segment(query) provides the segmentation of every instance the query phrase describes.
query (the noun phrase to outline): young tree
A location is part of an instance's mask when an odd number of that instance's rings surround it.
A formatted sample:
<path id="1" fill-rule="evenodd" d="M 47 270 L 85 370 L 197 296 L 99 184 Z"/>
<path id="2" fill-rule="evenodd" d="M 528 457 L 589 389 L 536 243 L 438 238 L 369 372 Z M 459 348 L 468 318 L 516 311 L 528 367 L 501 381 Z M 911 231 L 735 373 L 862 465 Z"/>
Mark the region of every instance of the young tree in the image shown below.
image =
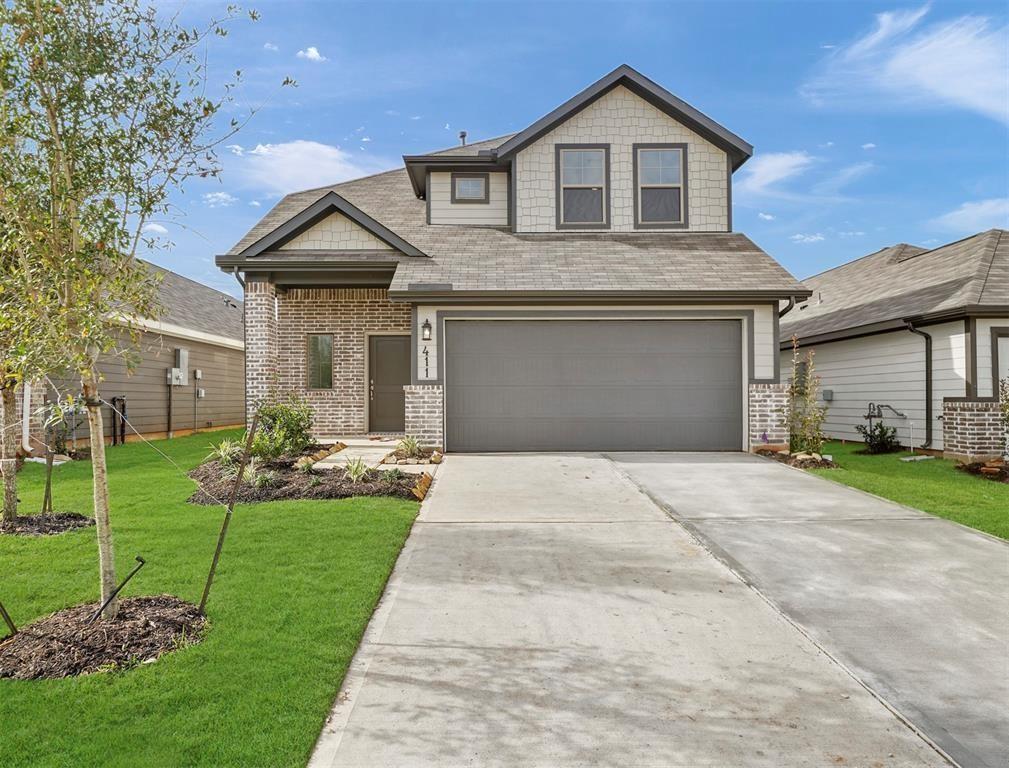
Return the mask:
<path id="1" fill-rule="evenodd" d="M 121 348 L 123 326 L 136 339 L 135 319 L 157 317 L 156 286 L 150 272 L 135 258 L 147 222 L 154 216 L 171 217 L 168 194 L 190 177 L 216 177 L 220 169 L 215 148 L 238 128 L 237 121 L 214 139 L 214 119 L 231 97 L 236 80 L 223 85 L 220 97 L 208 98 L 204 48 L 212 37 L 225 35 L 225 25 L 241 13 L 235 6 L 203 28 L 188 28 L 137 0 L 7 0 L 0 8 L 0 190 L 0 207 L 33 271 L 25 277 L 31 299 L 8 323 L 17 345 L 36 346 L 62 358 L 64 368 L 78 375 L 89 423 L 102 601 L 109 598 L 116 583 L 103 432 L 100 357 Z M 112 600 L 102 617 L 115 618 L 118 603 Z"/>
<path id="2" fill-rule="evenodd" d="M 792 375 L 788 392 L 788 402 L 789 446 L 791 451 L 821 452 L 825 438 L 822 425 L 826 417 L 827 407 L 818 404 L 820 385 L 820 377 L 815 373 L 814 352 L 809 350 L 804 359 L 800 353 L 797 337 L 793 336 Z"/>

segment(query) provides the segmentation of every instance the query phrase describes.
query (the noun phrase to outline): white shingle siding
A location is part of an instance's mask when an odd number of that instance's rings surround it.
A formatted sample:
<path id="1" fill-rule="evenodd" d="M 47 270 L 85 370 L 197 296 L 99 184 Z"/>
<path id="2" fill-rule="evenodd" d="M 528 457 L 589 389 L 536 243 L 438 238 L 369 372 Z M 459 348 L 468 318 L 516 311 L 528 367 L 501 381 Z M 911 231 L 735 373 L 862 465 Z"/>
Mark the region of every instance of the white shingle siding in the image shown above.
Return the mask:
<path id="1" fill-rule="evenodd" d="M 976 320 L 977 336 L 976 342 L 977 384 L 977 396 L 982 397 L 994 397 L 998 393 L 992 391 L 992 362 L 991 329 L 995 327 L 1004 328 L 1009 327 L 1009 317 L 993 319 L 980 319 Z M 1000 338 L 999 352 L 1000 377 L 1009 376 L 1009 338 Z"/>
<path id="2" fill-rule="evenodd" d="M 610 143 L 610 231 L 634 231 L 633 143 L 688 143 L 687 175 L 688 179 L 688 231 L 728 231 L 728 159 L 726 153 L 620 85 L 519 153 L 515 159 L 517 191 L 516 204 L 516 232 L 546 232 L 556 230 L 555 145 L 574 143 Z"/>
<path id="3" fill-rule="evenodd" d="M 862 439 L 854 427 L 868 422 L 864 418 L 870 402 L 887 404 L 906 415 L 904 420 L 887 412 L 883 422 L 897 429 L 902 444 L 910 443 L 913 423 L 913 443 L 918 446 L 924 441 L 925 423 L 925 339 L 905 330 L 801 348 L 803 358 L 808 349 L 813 349 L 816 374 L 821 378 L 821 388 L 833 390 L 833 401 L 829 402 L 824 428 L 829 437 L 858 441 Z M 966 367 L 965 344 L 966 338 L 963 321 L 921 328 L 933 337 L 933 448 L 942 449 L 942 415 L 944 397 L 964 397 Z M 791 350 L 781 352 L 781 375 L 783 382 L 791 379 Z"/>
<path id="4" fill-rule="evenodd" d="M 334 213 L 292 239 L 283 245 L 280 250 L 306 249 L 311 250 L 389 250 L 390 246 L 341 214 Z"/>
<path id="5" fill-rule="evenodd" d="M 434 225 L 440 224 L 459 225 L 506 226 L 508 222 L 508 174 L 504 172 L 489 172 L 489 203 L 451 203 L 451 172 L 437 172 L 431 174 L 427 193 L 430 200 L 430 223 Z"/>

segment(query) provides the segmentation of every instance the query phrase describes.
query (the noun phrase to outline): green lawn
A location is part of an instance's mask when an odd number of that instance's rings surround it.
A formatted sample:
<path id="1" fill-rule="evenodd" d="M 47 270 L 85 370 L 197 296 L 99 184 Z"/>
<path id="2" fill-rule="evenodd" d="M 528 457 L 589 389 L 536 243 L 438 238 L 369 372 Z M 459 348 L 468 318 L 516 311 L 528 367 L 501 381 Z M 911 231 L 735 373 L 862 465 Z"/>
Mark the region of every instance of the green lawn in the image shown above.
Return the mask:
<path id="1" fill-rule="evenodd" d="M 872 456 L 856 454 L 862 445 L 831 442 L 823 448 L 824 453 L 831 454 L 841 469 L 811 471 L 826 478 L 866 491 L 1005 539 L 1009 539 L 1009 485 L 990 481 L 955 470 L 955 462 L 939 459 L 916 462 L 900 462 L 900 458 L 909 455 L 905 452 Z"/>
<path id="2" fill-rule="evenodd" d="M 339 501 L 281 502 L 237 506 L 208 607 L 210 630 L 203 642 L 130 671 L 53 681 L 0 681 L 0 766 L 303 766 L 416 514 L 417 503 L 390 499 L 352 499 Z M 120 574 L 125 574 L 139 553 L 148 563 L 123 594 L 171 593 L 198 603 L 224 510 L 185 504 L 195 484 L 146 445 L 133 444 L 109 449 L 112 519 Z M 0 596 L 19 625 L 60 608 L 97 599 L 97 552 L 93 528 L 47 538 L 0 537 Z M 55 509 L 90 511 L 90 464 L 78 462 L 55 469 Z M 219 432 L 155 443 L 186 469 L 196 465 L 207 454 L 209 442 L 231 434 Z M 19 476 L 22 510 L 37 511 L 41 497 L 42 466 L 30 463 Z"/>

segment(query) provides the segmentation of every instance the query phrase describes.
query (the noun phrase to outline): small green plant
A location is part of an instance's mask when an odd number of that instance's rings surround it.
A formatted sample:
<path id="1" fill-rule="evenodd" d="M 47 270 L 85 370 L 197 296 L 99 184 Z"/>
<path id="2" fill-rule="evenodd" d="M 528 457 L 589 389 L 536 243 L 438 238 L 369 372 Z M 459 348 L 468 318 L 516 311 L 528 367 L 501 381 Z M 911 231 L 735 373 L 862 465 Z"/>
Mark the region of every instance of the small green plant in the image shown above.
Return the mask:
<path id="1" fill-rule="evenodd" d="M 314 459 L 310 456 L 303 456 L 296 460 L 293 466 L 294 469 L 304 474 L 314 474 Z"/>
<path id="2" fill-rule="evenodd" d="M 797 337 L 793 336 L 792 377 L 788 392 L 787 416 L 789 428 L 789 448 L 792 452 L 803 451 L 820 454 L 826 438 L 823 432 L 823 423 L 826 417 L 827 406 L 818 404 L 820 385 L 820 378 L 815 374 L 814 359 L 814 352 L 809 350 L 805 358 L 801 359 Z"/>
<path id="3" fill-rule="evenodd" d="M 866 452 L 870 454 L 878 454 L 895 452 L 901 449 L 897 436 L 896 428 L 886 426 L 882 421 L 877 421 L 868 425 L 856 425 L 856 429 L 863 437 L 866 447 Z"/>
<path id="4" fill-rule="evenodd" d="M 419 458 L 423 455 L 420 444 L 416 437 L 410 436 L 406 436 L 400 440 L 397 446 L 397 451 L 406 458 Z"/>
<path id="5" fill-rule="evenodd" d="M 361 482 L 367 474 L 368 470 L 368 465 L 362 458 L 358 457 L 353 459 L 348 460 L 344 468 L 346 477 L 354 484 Z"/>
<path id="6" fill-rule="evenodd" d="M 1005 442 L 1004 449 L 1004 454 L 1009 458 L 1009 377 L 999 380 L 999 408 L 1000 418 L 1003 429 L 1003 434 Z"/>
<path id="7" fill-rule="evenodd" d="M 245 446 L 240 441 L 232 439 L 226 438 L 216 445 L 212 445 L 212 449 L 204 461 L 216 460 L 225 465 L 231 465 L 237 463 L 240 459 Z"/>
<path id="8" fill-rule="evenodd" d="M 275 486 L 279 483 L 279 478 L 276 472 L 271 470 L 265 470 L 260 472 L 251 480 L 255 488 L 260 489 L 270 488 Z"/>
<path id="9" fill-rule="evenodd" d="M 259 460 L 255 456 L 251 456 L 242 471 L 241 480 L 244 483 L 254 485 L 260 470 Z M 239 465 L 235 462 L 234 464 L 226 465 L 223 470 L 223 476 L 232 480 L 238 476 Z"/>
<path id="10" fill-rule="evenodd" d="M 300 454 L 311 442 L 312 410 L 305 400 L 291 393 L 285 400 L 270 404 L 261 404 L 257 410 L 258 418 L 258 428 L 253 444 L 253 453 L 266 460 L 275 459 L 285 455 L 290 456 Z"/>
<path id="11" fill-rule="evenodd" d="M 406 477 L 406 473 L 396 468 L 382 472 L 382 478 L 388 482 L 396 482 L 400 481 Z"/>
<path id="12" fill-rule="evenodd" d="M 309 477 L 308 486 L 313 488 L 318 486 L 322 484 L 322 478 L 317 475 L 318 474 L 314 474 Z"/>

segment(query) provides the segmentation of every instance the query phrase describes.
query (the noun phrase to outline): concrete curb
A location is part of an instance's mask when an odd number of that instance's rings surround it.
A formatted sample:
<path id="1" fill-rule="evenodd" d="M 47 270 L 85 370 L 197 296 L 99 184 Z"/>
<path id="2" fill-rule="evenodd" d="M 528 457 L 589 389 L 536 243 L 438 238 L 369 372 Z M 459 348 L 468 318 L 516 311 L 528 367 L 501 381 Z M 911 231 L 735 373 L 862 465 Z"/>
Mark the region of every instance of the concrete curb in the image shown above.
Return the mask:
<path id="1" fill-rule="evenodd" d="M 680 525 L 701 548 L 721 563 L 743 584 L 751 590 L 783 620 L 795 629 L 820 652 L 836 665 L 883 706 L 899 721 L 953 767 L 964 768 L 883 696 L 859 677 L 856 673 L 828 650 L 801 624 L 794 620 L 757 586 L 741 564 L 708 539 L 694 526 L 679 516 L 674 507 L 657 497 L 639 483 L 607 454 L 601 454 L 610 463 L 617 474 L 626 480 L 676 524 Z M 803 470 L 785 465 L 781 466 L 805 473 Z M 764 457 L 759 457 L 776 464 L 781 463 Z"/>

